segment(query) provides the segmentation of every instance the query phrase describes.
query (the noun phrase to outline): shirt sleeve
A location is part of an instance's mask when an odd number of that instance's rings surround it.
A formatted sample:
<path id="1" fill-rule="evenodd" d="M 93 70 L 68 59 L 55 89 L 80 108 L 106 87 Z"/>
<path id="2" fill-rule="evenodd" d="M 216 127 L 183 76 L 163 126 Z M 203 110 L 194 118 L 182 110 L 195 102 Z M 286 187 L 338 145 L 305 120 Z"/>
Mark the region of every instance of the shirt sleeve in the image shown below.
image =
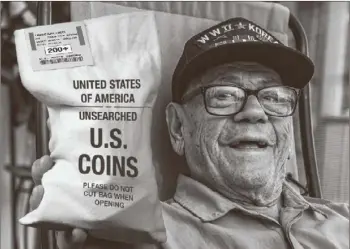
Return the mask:
<path id="1" fill-rule="evenodd" d="M 305 199 L 309 201 L 311 203 L 322 205 L 324 205 L 335 212 L 348 219 L 349 219 L 349 203 L 344 203 L 334 202 L 329 200 L 317 198 L 307 197 Z"/>
<path id="2" fill-rule="evenodd" d="M 349 204 L 347 203 L 340 203 L 328 202 L 330 203 L 326 204 L 327 206 L 339 214 L 343 216 L 348 219 L 349 219 Z"/>

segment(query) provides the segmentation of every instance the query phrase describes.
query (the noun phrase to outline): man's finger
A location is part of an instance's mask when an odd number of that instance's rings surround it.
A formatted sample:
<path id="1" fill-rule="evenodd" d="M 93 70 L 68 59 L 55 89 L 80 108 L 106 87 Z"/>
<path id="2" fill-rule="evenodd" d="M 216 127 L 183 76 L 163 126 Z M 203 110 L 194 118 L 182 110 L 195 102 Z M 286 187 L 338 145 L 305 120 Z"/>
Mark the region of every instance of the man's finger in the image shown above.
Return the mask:
<path id="1" fill-rule="evenodd" d="M 43 186 L 40 185 L 35 187 L 34 188 L 31 194 L 29 202 L 30 202 L 30 209 L 32 210 L 36 209 L 39 205 L 42 199 L 44 194 L 44 190 Z"/>
<path id="2" fill-rule="evenodd" d="M 72 235 L 72 242 L 78 245 L 81 245 L 86 241 L 87 237 L 87 232 L 81 229 L 75 228 L 74 230 L 73 228 Z"/>
<path id="3" fill-rule="evenodd" d="M 37 160 L 33 163 L 32 170 L 32 176 L 33 180 L 36 185 L 40 185 L 41 184 L 41 180 L 44 174 L 53 167 L 53 162 L 51 158 L 48 156 L 46 155 L 41 158 Z"/>
<path id="4" fill-rule="evenodd" d="M 67 231 L 57 232 L 56 234 L 57 244 L 59 248 L 70 249 L 81 249 L 83 246 L 87 238 L 87 232 L 81 229 L 75 228 L 75 229 Z"/>

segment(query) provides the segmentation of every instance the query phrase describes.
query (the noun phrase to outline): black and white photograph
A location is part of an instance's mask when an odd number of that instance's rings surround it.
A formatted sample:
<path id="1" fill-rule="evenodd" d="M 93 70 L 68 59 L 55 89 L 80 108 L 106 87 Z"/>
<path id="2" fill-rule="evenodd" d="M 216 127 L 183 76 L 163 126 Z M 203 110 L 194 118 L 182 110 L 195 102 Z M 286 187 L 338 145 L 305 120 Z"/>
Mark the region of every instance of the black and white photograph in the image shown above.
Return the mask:
<path id="1" fill-rule="evenodd" d="M 349 203 L 350 1 L 62 1 L 1 1 L 1 39 L 0 206 L 0 249 L 349 249 Z"/>

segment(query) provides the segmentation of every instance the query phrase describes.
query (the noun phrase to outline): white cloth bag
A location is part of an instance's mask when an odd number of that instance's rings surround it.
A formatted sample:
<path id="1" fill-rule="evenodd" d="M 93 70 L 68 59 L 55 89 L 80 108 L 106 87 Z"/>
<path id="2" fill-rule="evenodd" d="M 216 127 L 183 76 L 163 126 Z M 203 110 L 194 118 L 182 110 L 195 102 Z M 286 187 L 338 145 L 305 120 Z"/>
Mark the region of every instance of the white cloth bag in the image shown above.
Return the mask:
<path id="1" fill-rule="evenodd" d="M 43 176 L 42 183 L 45 193 L 39 207 L 26 215 L 20 221 L 23 225 L 52 224 L 83 228 L 88 230 L 91 235 L 103 239 L 130 242 L 163 242 L 166 238 L 153 163 L 150 137 L 152 121 L 152 110 L 161 80 L 161 62 L 157 31 L 153 12 L 137 12 L 84 20 L 87 33 L 87 39 L 90 44 L 94 65 L 41 71 L 33 71 L 31 63 L 25 30 L 16 30 L 15 35 L 16 48 L 21 79 L 25 88 L 48 107 L 50 136 L 49 147 L 55 166 Z M 114 95 L 133 94 L 135 103 L 88 103 L 89 107 L 82 107 L 81 95 L 91 93 L 94 101 L 97 95 L 110 94 Z M 137 117 L 135 121 L 81 120 L 80 112 L 99 112 L 103 113 L 128 112 Z M 74 80 L 105 80 L 107 88 L 103 89 L 74 89 Z M 109 84 L 112 79 L 115 85 L 117 79 L 138 79 L 139 88 L 110 88 Z M 94 128 L 95 144 L 99 127 L 102 132 L 102 148 L 91 147 L 91 128 Z M 86 171 L 90 170 L 88 174 L 80 172 L 79 165 Z M 98 104 L 104 107 L 90 107 Z M 112 143 L 119 148 L 111 148 Z M 80 158 L 83 153 L 86 157 Z M 79 160 L 84 162 L 79 164 Z"/>

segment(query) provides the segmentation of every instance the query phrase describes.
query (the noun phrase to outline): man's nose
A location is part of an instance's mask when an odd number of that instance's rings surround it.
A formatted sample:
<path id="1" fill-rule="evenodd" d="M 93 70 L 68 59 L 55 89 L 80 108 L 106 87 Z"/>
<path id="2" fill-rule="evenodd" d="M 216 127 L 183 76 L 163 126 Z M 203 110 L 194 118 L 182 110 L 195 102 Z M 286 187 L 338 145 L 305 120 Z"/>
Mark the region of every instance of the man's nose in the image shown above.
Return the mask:
<path id="1" fill-rule="evenodd" d="M 263 123 L 267 122 L 268 118 L 268 117 L 263 109 L 260 104 L 258 100 L 255 96 L 249 96 L 242 110 L 234 116 L 234 121 L 237 122 L 245 122 L 256 123 L 260 122 Z"/>

